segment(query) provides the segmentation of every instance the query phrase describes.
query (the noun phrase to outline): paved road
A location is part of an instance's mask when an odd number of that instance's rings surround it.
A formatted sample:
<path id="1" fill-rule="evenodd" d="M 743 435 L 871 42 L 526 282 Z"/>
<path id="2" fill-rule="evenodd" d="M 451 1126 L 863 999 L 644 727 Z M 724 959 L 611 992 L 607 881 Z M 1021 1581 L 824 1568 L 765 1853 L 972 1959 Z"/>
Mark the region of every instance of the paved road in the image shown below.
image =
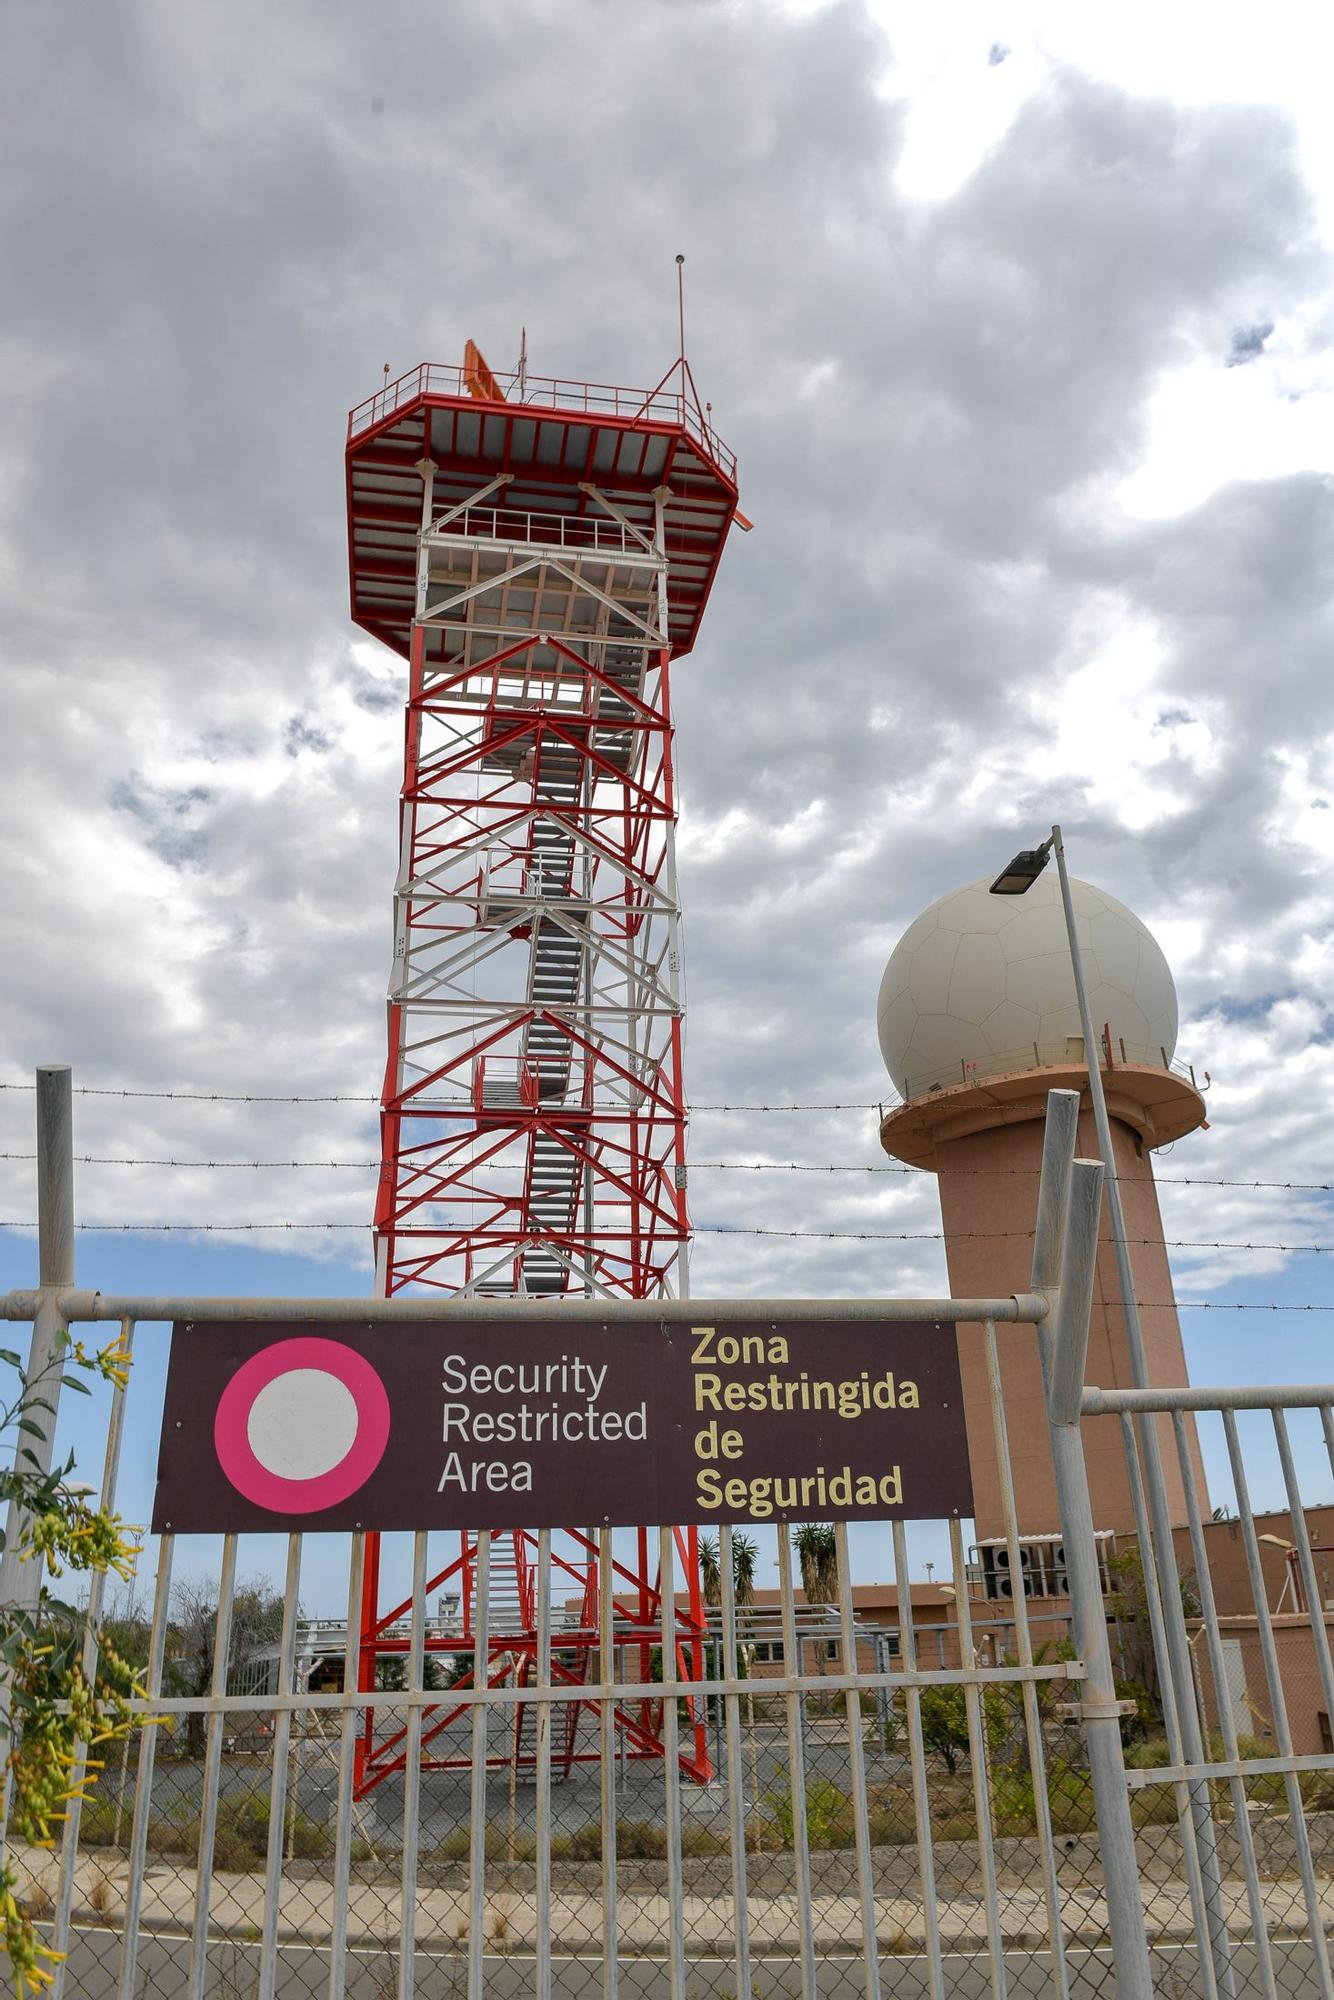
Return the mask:
<path id="1" fill-rule="evenodd" d="M 65 1992 L 82 2000 L 114 2000 L 119 1963 L 119 1939 L 108 1931 L 88 1930 L 74 1935 Z M 146 2000 L 188 2000 L 188 1941 L 182 1933 L 144 1939 L 136 1995 Z M 245 1941 L 213 1946 L 205 1989 L 207 2000 L 251 2000 L 257 1985 L 258 1947 Z M 275 2000 L 324 2000 L 328 1978 L 328 1955 L 309 1947 L 286 1947 L 281 1953 Z M 395 2000 L 398 1962 L 391 1952 L 350 1952 L 344 2000 Z M 466 2000 L 467 1986 L 465 1959 L 422 1954 L 417 1961 L 417 2000 Z M 534 1961 L 526 1953 L 486 1959 L 485 2000 L 529 2000 L 535 1989 Z M 1192 1946 L 1155 1951 L 1158 1989 L 1172 2000 L 1192 2000 L 1204 1991 Z M 991 2000 L 991 1962 L 982 1955 L 947 1954 L 944 1961 L 947 2000 Z M 1012 2000 L 1047 2000 L 1053 1989 L 1048 1954 L 1011 1952 L 1004 1961 Z M 552 2000 L 598 2000 L 603 1990 L 600 1961 L 565 1957 L 553 1961 Z M 1318 1992 L 1310 1946 L 1297 1942 L 1272 1945 L 1279 1992 L 1295 1996 Z M 1071 2000 L 1107 2000 L 1111 1959 L 1104 1952 L 1076 1951 L 1069 1954 Z M 687 1988 L 691 2000 L 736 2000 L 735 1974 L 731 1961 L 713 1958 L 689 1961 Z M 816 1968 L 819 2000 L 863 2000 L 866 1985 L 860 1959 L 823 1959 Z M 623 2000 L 670 2000 L 669 1978 L 662 1960 L 623 1960 L 619 1985 Z M 753 1963 L 753 2000 L 797 2000 L 802 1986 L 791 1959 L 759 1959 Z M 924 1959 L 897 1955 L 882 1960 L 883 1991 L 895 2000 L 928 2000 Z M 1241 1944 L 1233 1954 L 1238 1988 L 1244 1993 L 1257 1972 L 1254 1949 Z"/>

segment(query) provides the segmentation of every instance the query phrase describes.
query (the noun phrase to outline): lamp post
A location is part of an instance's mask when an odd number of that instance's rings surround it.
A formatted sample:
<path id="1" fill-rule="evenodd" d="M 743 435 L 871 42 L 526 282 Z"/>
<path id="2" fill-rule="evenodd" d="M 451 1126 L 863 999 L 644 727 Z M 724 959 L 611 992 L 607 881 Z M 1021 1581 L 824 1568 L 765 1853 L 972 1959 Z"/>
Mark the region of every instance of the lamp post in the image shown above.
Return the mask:
<path id="1" fill-rule="evenodd" d="M 1103 1162 L 1110 1236 L 1115 1258 L 1134 1387 L 1150 1387 L 1133 1270 L 1130 1257 L 1109 1119 L 1088 999 L 1081 946 L 1078 938 L 1060 825 L 1037 849 L 1021 851 L 991 885 L 990 894 L 1021 895 L 1040 877 L 1053 850 L 1056 855 L 1067 938 L 1081 1026 L 1099 1154 Z M 1161 1465 L 1156 1450 L 1152 1455 L 1158 1483 L 1161 1487 Z M 1152 1507 L 1154 1475 L 1145 1469 Z M 1168 1524 L 1165 1489 L 1163 1493 L 1163 1521 Z"/>
<path id="2" fill-rule="evenodd" d="M 1055 824 L 1047 841 L 1017 854 L 989 887 L 993 895 L 1023 895 L 1041 875 L 1052 852 L 1056 856 L 1066 931 L 1081 1026 L 1089 1089 L 1108 1208 L 1109 1234 L 1115 1262 L 1133 1387 L 1150 1388 L 1144 1341 L 1112 1139 L 1060 826 Z M 1173 1533 L 1155 1419 L 1145 1412 L 1133 1419 L 1155 1562 L 1143 1564 L 1154 1640 L 1167 1667 L 1164 1718 L 1174 1759 L 1197 1766 L 1204 1762 L 1205 1751 L 1184 1609 L 1176 1583 Z M 1233 2000 L 1236 1991 L 1208 1783 L 1198 1780 L 1189 1785 L 1191 1813 L 1220 2000 Z"/>

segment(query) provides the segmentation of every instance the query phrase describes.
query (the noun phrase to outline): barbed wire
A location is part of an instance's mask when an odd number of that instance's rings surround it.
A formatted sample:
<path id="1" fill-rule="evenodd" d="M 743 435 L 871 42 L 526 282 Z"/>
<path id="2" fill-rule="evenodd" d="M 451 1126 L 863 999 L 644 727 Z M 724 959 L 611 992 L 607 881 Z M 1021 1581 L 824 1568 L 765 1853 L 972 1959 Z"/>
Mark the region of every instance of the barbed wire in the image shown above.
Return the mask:
<path id="1" fill-rule="evenodd" d="M 79 1085 L 72 1087 L 72 1094 L 82 1096 L 105 1096 L 126 1099 L 177 1100 L 195 1102 L 281 1103 L 350 1103 L 379 1105 L 378 1097 L 362 1094 L 325 1094 L 321 1095 L 207 1092 L 176 1090 L 149 1090 Z M 36 1083 L 0 1082 L 0 1091 L 35 1092 Z M 464 1105 L 469 1100 L 461 1098 L 457 1102 Z"/>
<path id="2" fill-rule="evenodd" d="M 378 1170 L 383 1162 L 377 1159 L 342 1161 L 335 1159 L 305 1160 L 243 1160 L 187 1159 L 172 1157 L 76 1155 L 71 1156 L 75 1164 L 184 1169 L 224 1169 L 269 1170 L 316 1169 Z M 0 1152 L 0 1160 L 33 1161 L 37 1158 L 36 1152 Z"/>
<path id="3" fill-rule="evenodd" d="M 342 1160 L 332 1159 L 186 1159 L 174 1157 L 74 1155 L 75 1164 L 179 1169 L 280 1171 L 316 1169 L 378 1171 L 384 1163 L 379 1159 Z M 779 1172 L 822 1174 L 883 1174 L 927 1180 L 934 1178 L 931 1170 L 902 1164 L 860 1164 L 691 1160 L 690 1171 Z M 1334 1183 L 1323 1183 L 1154 1174 L 1155 1184 L 1265 1191 L 1334 1193 Z M 1039 1168 L 951 1168 L 951 1176 L 1038 1178 Z M 37 1157 L 34 1151 L 0 1151 L 0 1161 L 31 1162 Z M 483 1162 L 471 1171 L 509 1172 L 503 1162 Z"/>
<path id="4" fill-rule="evenodd" d="M 362 1230 L 368 1226 L 362 1223 L 252 1223 L 235 1224 L 77 1224 L 76 1229 L 82 1233 L 121 1232 L 193 1233 L 294 1232 L 313 1229 Z M 1225 1301 L 1176 1298 L 1160 1301 L 1141 1299 L 1135 1301 L 1140 1310 L 1297 1313 L 1334 1313 L 1334 1302 L 1252 1301 Z M 737 1230 L 705 1225 L 694 1233 L 749 1234 L 778 1233 L 802 1234 L 806 1232 L 772 1232 Z M 0 1221 L 0 1228 L 36 1229 L 36 1224 Z M 1124 1302 L 1116 1298 L 1103 1301 L 1105 1308 L 1121 1310 Z"/>
<path id="5" fill-rule="evenodd" d="M 694 1225 L 695 1234 L 737 1234 L 818 1240 L 859 1241 L 941 1241 L 1002 1240 L 1027 1241 L 1032 1240 L 1033 1230 L 957 1231 L 937 1231 L 903 1232 L 791 1229 L 764 1225 Z M 1149 1237 L 1123 1239 L 1131 1247 L 1158 1247 L 1177 1249 L 1329 1254 L 1334 1252 L 1334 1243 L 1275 1243 L 1225 1240 L 1215 1241 Z"/>
<path id="6" fill-rule="evenodd" d="M 152 1090 L 74 1085 L 73 1095 L 135 1099 L 268 1104 L 313 1104 L 352 1103 L 380 1107 L 380 1097 L 363 1094 L 294 1094 Z M 698 1103 L 689 1108 L 700 1112 L 737 1113 L 755 1112 L 764 1113 L 884 1110 L 891 1100 L 882 1100 L 773 1104 Z M 432 1099 L 432 1106 L 471 1108 L 471 1096 Z M 34 1092 L 35 1083 L 0 1082 L 0 1091 Z M 621 1111 L 630 1108 L 622 1103 L 591 1107 L 596 1110 Z"/>
<path id="7" fill-rule="evenodd" d="M 941 1230 L 907 1231 L 798 1229 L 766 1225 L 720 1223 L 691 1225 L 693 1235 L 734 1235 L 807 1241 L 896 1242 L 1029 1241 L 1032 1230 L 950 1231 L 948 1236 Z M 84 1232 L 175 1233 L 333 1232 L 367 1230 L 372 1224 L 364 1220 L 263 1221 L 249 1219 L 224 1222 L 78 1222 L 75 1228 Z M 1124 1238 L 1130 1247 L 1296 1254 L 1334 1254 L 1334 1243 L 1297 1243 L 1148 1238 Z M 0 1229 L 35 1230 L 35 1220 L 0 1219 Z M 420 1233 L 412 1225 L 403 1234 Z"/>

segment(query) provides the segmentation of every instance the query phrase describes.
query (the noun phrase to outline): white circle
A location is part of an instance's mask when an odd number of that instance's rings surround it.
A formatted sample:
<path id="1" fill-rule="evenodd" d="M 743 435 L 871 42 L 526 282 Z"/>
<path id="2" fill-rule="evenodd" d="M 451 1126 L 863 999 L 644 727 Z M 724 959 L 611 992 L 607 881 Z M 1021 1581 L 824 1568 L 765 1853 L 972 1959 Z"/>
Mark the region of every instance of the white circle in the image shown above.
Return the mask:
<path id="1" fill-rule="evenodd" d="M 1023 896 L 994 896 L 986 876 L 940 899 L 910 925 L 889 959 L 878 995 L 878 1025 L 881 1051 L 894 1082 L 905 1096 L 979 1076 L 1082 1057 L 1080 1022 L 1057 871 L 1051 866 Z M 1108 1026 L 1115 1046 L 1124 1040 L 1128 1060 L 1158 1064 L 1174 1054 L 1178 1007 L 1171 973 L 1159 945 L 1139 918 L 1106 892 L 1073 880 L 1071 890 L 1095 1036 Z"/>
<path id="2" fill-rule="evenodd" d="M 347 1385 L 334 1374 L 315 1368 L 294 1368 L 275 1377 L 256 1395 L 247 1419 L 247 1439 L 254 1456 L 268 1473 L 293 1481 L 309 1481 L 329 1473 L 345 1459 L 355 1440 L 359 1421 L 356 1400 Z"/>

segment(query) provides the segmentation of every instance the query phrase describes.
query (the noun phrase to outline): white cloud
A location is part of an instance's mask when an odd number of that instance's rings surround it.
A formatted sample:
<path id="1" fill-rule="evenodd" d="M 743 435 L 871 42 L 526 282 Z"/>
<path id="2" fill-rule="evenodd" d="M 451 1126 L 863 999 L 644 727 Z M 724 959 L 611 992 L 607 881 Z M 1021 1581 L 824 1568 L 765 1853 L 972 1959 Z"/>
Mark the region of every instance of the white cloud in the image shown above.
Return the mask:
<path id="1" fill-rule="evenodd" d="M 1222 354 L 1206 357 L 1167 377 L 1149 405 L 1147 446 L 1140 464 L 1120 488 L 1120 501 L 1131 513 L 1147 519 L 1167 517 L 1192 509 L 1227 481 L 1270 479 L 1304 471 L 1334 473 L 1334 368 L 1321 329 L 1277 328 L 1262 355 L 1245 366 L 1227 366 Z"/>

